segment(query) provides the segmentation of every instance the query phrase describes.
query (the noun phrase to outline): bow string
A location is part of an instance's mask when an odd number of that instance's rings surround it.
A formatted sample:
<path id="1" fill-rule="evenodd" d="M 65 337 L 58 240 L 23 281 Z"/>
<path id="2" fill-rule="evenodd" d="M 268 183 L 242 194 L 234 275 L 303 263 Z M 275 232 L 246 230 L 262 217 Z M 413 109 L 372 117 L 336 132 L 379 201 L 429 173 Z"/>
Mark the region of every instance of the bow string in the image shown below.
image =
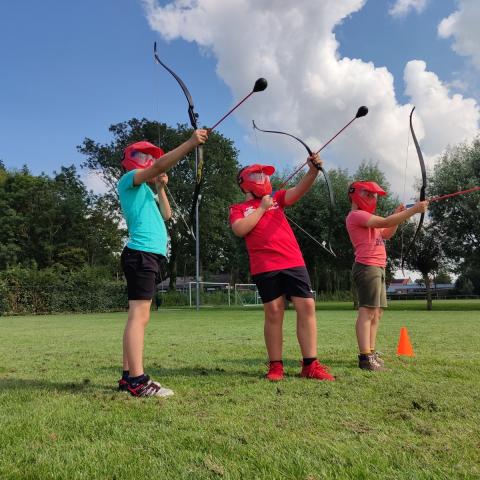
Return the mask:
<path id="1" fill-rule="evenodd" d="M 319 242 L 315 240 L 318 243 L 329 253 L 333 256 L 336 257 L 331 245 L 331 237 L 333 226 L 334 213 L 335 205 L 335 201 L 333 191 L 328 173 L 326 171 L 323 167 L 318 168 L 322 173 L 324 177 L 326 184 L 330 202 L 329 210 L 330 214 L 328 235 L 327 240 L 320 244 Z M 262 132 L 267 133 L 277 134 L 284 135 L 288 136 L 296 140 L 303 145 L 307 152 L 308 152 L 309 156 L 313 155 L 313 152 L 306 142 L 292 134 L 285 132 L 281 131 L 265 130 L 258 127 L 252 119 L 253 128 Z M 305 231 L 294 222 L 293 223 L 303 231 Z M 313 238 L 309 233 L 308 235 Z"/>

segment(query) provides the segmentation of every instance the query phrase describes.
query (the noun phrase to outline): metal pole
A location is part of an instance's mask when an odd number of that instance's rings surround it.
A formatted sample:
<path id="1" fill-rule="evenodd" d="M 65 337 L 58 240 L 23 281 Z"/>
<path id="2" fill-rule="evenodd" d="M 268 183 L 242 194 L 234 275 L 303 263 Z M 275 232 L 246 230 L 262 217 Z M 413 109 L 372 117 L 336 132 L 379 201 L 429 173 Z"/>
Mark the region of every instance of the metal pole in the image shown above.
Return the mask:
<path id="1" fill-rule="evenodd" d="M 200 250 L 199 219 L 199 206 L 201 199 L 201 195 L 199 195 L 195 207 L 195 238 L 196 270 L 196 310 L 198 311 L 200 307 Z M 199 153 L 197 146 L 195 153 L 195 171 L 198 172 Z"/>
<path id="2" fill-rule="evenodd" d="M 200 248 L 199 239 L 200 241 L 199 234 L 199 206 L 201 199 L 201 195 L 199 195 L 196 205 L 196 216 L 195 214 L 196 222 L 196 233 L 195 231 L 196 239 L 196 310 L 198 311 L 200 307 Z"/>

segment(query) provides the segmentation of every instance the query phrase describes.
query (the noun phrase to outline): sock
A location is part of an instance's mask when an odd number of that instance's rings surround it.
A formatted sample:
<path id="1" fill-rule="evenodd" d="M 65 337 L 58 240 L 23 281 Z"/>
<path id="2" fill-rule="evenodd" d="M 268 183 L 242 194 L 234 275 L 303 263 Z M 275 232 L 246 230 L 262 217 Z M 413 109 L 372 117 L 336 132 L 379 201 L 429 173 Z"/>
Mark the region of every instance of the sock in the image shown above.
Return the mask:
<path id="1" fill-rule="evenodd" d="M 313 357 L 309 358 L 303 358 L 303 364 L 304 366 L 308 366 L 314 362 L 317 358 L 318 357 Z"/>
<path id="2" fill-rule="evenodd" d="M 129 370 L 123 370 L 122 375 L 122 379 L 126 380 L 127 378 L 128 380 L 129 374 Z"/>
<path id="3" fill-rule="evenodd" d="M 279 363 L 283 366 L 283 361 L 281 360 L 272 360 L 274 361 L 269 361 L 270 364 Z"/>
<path id="4" fill-rule="evenodd" d="M 371 356 L 371 353 L 370 352 L 364 353 L 365 352 L 360 352 L 359 356 L 361 359 L 365 359 L 369 357 L 370 354 Z"/>
<path id="5" fill-rule="evenodd" d="M 134 385 L 138 385 L 142 383 L 143 383 L 149 379 L 149 377 L 143 373 L 139 376 L 135 377 L 129 377 L 128 380 L 129 384 L 133 386 Z"/>

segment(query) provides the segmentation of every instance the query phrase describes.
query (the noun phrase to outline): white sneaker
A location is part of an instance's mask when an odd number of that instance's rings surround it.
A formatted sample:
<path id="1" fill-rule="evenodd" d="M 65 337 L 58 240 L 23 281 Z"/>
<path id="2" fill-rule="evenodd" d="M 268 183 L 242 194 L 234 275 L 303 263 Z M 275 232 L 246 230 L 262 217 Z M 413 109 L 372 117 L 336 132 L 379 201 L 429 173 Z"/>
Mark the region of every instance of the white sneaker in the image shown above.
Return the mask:
<path id="1" fill-rule="evenodd" d="M 168 397 L 174 395 L 174 392 L 168 388 L 162 387 L 160 383 L 152 381 L 148 376 L 144 382 L 134 386 L 130 385 L 127 388 L 132 396 L 141 397 L 149 397 L 153 396 L 158 397 Z"/>

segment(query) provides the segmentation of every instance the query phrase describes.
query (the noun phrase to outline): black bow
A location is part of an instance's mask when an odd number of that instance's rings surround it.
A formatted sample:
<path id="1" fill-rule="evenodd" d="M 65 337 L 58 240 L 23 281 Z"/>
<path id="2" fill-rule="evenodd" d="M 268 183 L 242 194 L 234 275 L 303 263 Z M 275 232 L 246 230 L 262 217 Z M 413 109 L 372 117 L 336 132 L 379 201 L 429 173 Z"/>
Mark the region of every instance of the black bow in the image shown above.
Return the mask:
<path id="1" fill-rule="evenodd" d="M 204 162 L 203 145 L 198 145 L 196 148 L 196 166 L 195 185 L 189 217 L 190 229 L 190 234 L 195 238 L 193 231 L 193 226 L 197 202 L 200 192 L 203 175 Z M 175 72 L 162 62 L 157 54 L 156 41 L 154 44 L 154 59 L 169 72 L 173 76 L 180 86 L 185 96 L 188 103 L 188 114 L 191 126 L 194 130 L 198 130 L 198 113 L 196 113 L 192 97 L 188 89 L 183 81 Z"/>
<path id="2" fill-rule="evenodd" d="M 329 177 L 326 171 L 323 167 L 317 167 L 322 173 L 325 179 L 327 187 L 330 203 L 330 214 L 328 236 L 327 240 L 321 244 L 324 249 L 329 253 L 335 257 L 337 257 L 333 250 L 330 243 L 333 224 L 335 204 L 334 196 L 333 191 Z M 266 130 L 260 129 L 253 120 L 253 128 L 265 133 L 269 133 L 285 135 L 295 139 L 302 144 L 307 151 L 310 156 L 314 154 L 311 149 L 304 141 L 290 133 L 279 131 Z"/>
<path id="3" fill-rule="evenodd" d="M 415 107 L 413 107 L 410 114 L 410 129 L 415 146 L 420 165 L 422 177 L 422 184 L 420 190 L 419 200 L 424 201 L 426 196 L 427 178 L 425 165 L 423 155 L 418 142 L 413 126 L 412 118 L 414 113 Z M 414 245 L 416 239 L 422 226 L 424 221 L 425 213 L 422 213 L 416 230 L 414 235 L 406 251 L 405 255 L 402 254 L 401 270 L 404 271 L 405 262 Z"/>

